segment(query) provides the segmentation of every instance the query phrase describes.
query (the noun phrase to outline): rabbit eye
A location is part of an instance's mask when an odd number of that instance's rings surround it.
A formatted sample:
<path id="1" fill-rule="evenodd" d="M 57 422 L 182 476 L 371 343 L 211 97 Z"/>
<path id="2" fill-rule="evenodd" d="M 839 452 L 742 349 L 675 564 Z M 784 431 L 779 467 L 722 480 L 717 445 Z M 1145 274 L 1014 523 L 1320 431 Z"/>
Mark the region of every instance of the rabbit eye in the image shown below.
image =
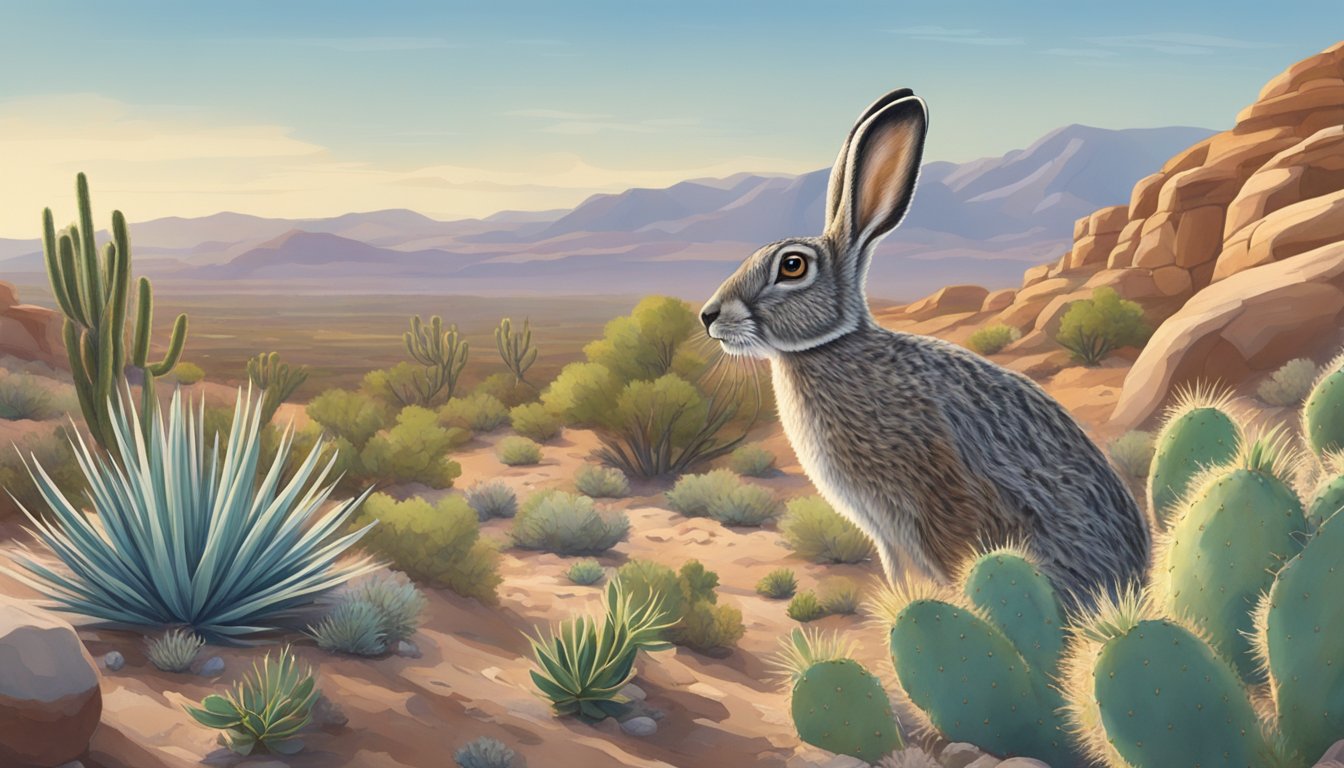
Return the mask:
<path id="1" fill-rule="evenodd" d="M 778 281 L 783 280 L 796 280 L 802 278 L 807 272 L 807 262 L 805 258 L 796 254 L 787 254 L 780 262 L 778 270 Z"/>

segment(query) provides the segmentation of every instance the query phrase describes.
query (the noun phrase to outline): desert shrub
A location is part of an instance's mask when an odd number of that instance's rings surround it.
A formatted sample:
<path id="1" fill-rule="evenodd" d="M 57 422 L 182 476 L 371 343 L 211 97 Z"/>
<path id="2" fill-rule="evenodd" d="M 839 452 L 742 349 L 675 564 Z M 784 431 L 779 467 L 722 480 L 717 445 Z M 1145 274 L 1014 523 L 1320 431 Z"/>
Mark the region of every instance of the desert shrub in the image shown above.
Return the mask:
<path id="1" fill-rule="evenodd" d="M 597 561 L 592 559 L 585 559 L 574 562 L 567 571 L 567 577 L 573 583 L 581 585 L 590 585 L 595 583 L 603 577 L 605 571 Z"/>
<path id="2" fill-rule="evenodd" d="M 815 593 L 808 591 L 796 593 L 790 601 L 786 610 L 787 615 L 794 620 L 805 623 L 825 617 L 827 612 Z"/>
<path id="3" fill-rule="evenodd" d="M 310 419 L 321 426 L 329 436 L 346 440 L 356 450 L 362 449 L 372 437 L 390 423 L 392 410 L 383 403 L 361 392 L 334 389 L 323 392 L 307 404 L 306 411 Z"/>
<path id="4" fill-rule="evenodd" d="M 472 432 L 483 433 L 493 431 L 509 420 L 509 412 L 502 402 L 489 394 L 478 393 L 462 398 L 453 398 L 439 409 L 439 417 L 445 425 L 458 427 Z"/>
<path id="5" fill-rule="evenodd" d="M 770 572 L 757 583 L 756 590 L 758 594 L 773 599 L 783 599 L 791 597 L 796 593 L 797 581 L 793 570 L 786 568 L 779 568 Z"/>
<path id="6" fill-rule="evenodd" d="M 564 492 L 554 488 L 552 489 L 544 489 L 536 491 L 529 495 L 521 504 L 518 513 L 531 514 L 545 501 L 553 496 Z"/>
<path id="7" fill-rule="evenodd" d="M 493 397 L 511 409 L 521 405 L 535 402 L 538 398 L 540 391 L 528 384 L 516 381 L 512 375 L 507 373 L 497 373 L 487 377 L 473 389 L 473 394 L 486 394 Z"/>
<path id="8" fill-rule="evenodd" d="M 760 445 L 754 443 L 740 446 L 731 453 L 729 459 L 729 465 L 732 470 L 740 475 L 752 477 L 765 477 L 771 474 L 775 466 L 776 458 L 772 452 Z"/>
<path id="9" fill-rule="evenodd" d="M 1109 453 L 1116 466 L 1129 476 L 1142 479 L 1148 476 L 1155 449 L 1155 438 L 1150 432 L 1137 430 L 1128 432 L 1110 442 Z"/>
<path id="10" fill-rule="evenodd" d="M 990 355 L 1000 352 L 1008 345 L 1021 337 L 1021 333 L 1018 328 L 1004 324 L 996 324 L 981 328 L 971 334 L 967 341 L 968 348 L 982 355 Z"/>
<path id="11" fill-rule="evenodd" d="M 873 555 L 872 542 L 857 526 L 837 513 L 819 496 L 798 497 L 788 502 L 780 527 L 787 544 L 800 556 L 817 563 L 859 563 Z"/>
<path id="12" fill-rule="evenodd" d="M 348 600 L 340 603 L 315 626 L 310 628 L 308 632 L 320 648 L 329 652 L 363 656 L 375 656 L 384 653 L 386 646 L 380 615 L 373 605 L 363 601 Z"/>
<path id="13" fill-rule="evenodd" d="M 604 552 L 627 537 L 630 522 L 623 512 L 599 512 L 591 498 L 563 492 L 552 492 L 539 497 L 535 503 L 524 504 L 516 516 L 511 534 L 514 544 L 525 549 L 541 550 L 563 555 L 590 555 Z"/>
<path id="14" fill-rule="evenodd" d="M 779 502 L 770 490 L 761 486 L 752 484 L 743 484 L 723 495 L 711 500 L 709 504 L 709 513 L 712 518 L 726 525 L 735 526 L 759 526 L 772 520 L 779 514 Z"/>
<path id="15" fill-rule="evenodd" d="M 616 578 L 637 604 L 644 602 L 658 602 L 670 623 L 665 636 L 671 642 L 702 651 L 731 647 L 744 634 L 741 613 L 736 607 L 718 604 L 718 576 L 695 560 L 687 561 L 678 573 L 667 567 L 647 560 L 632 560 L 619 569 Z"/>
<path id="16" fill-rule="evenodd" d="M 599 454 L 604 462 L 637 477 L 683 473 L 730 452 L 741 441 L 759 413 L 761 403 L 747 377 L 718 373 L 688 343 L 699 325 L 695 314 L 684 301 L 663 297 L 651 297 L 640 302 L 631 314 L 608 322 L 602 338 L 584 347 L 587 361 L 567 365 L 541 396 L 546 406 L 570 425 L 592 427 L 602 443 Z"/>
<path id="17" fill-rule="evenodd" d="M 221 742 L 234 752 L 247 756 L 256 748 L 282 755 L 296 754 L 304 746 L 298 735 L 311 721 L 312 708 L 319 695 L 311 670 L 302 668 L 287 645 L 273 662 L 269 652 L 261 662 L 254 663 L 252 671 L 223 696 L 211 695 L 202 700 L 200 707 L 189 706 L 185 709 L 191 717 L 204 726 L 222 731 Z"/>
<path id="18" fill-rule="evenodd" d="M 701 475 L 687 475 L 680 478 L 673 487 L 665 494 L 668 506 L 673 510 L 689 517 L 706 517 L 711 514 L 710 505 L 716 500 L 726 496 L 742 484 L 734 473 L 728 470 L 718 469 Z"/>
<path id="19" fill-rule="evenodd" d="M 13 562 L 26 572 L 26 581 L 63 610 L 104 621 L 135 626 L 189 626 L 202 635 L 236 637 L 264 631 L 332 589 L 372 568 L 368 561 L 339 562 L 338 558 L 364 535 L 364 530 L 339 533 L 363 497 L 328 506 L 331 488 L 318 486 L 316 448 L 296 473 L 281 484 L 282 451 L 264 477 L 259 459 L 259 406 L 239 394 L 228 449 L 207 452 L 194 413 L 175 392 L 166 420 L 161 411 L 154 417 L 164 428 L 151 430 L 148 442 L 139 438 L 140 423 L 128 410 L 111 423 L 115 437 L 126 448 L 123 462 L 105 462 L 82 450 L 77 455 L 83 475 L 101 490 L 93 500 L 96 517 L 63 496 L 39 473 L 38 487 L 53 519 L 49 524 L 30 514 L 38 539 L 63 563 L 58 568 L 26 551 L 13 554 Z"/>
<path id="20" fill-rule="evenodd" d="M 0 419 L 9 420 L 44 420 L 52 418 L 60 414 L 46 379 L 26 373 L 15 373 L 0 377 Z"/>
<path id="21" fill-rule="evenodd" d="M 378 573 L 352 582 L 347 593 L 348 601 L 366 603 L 376 611 L 382 636 L 388 645 L 407 640 L 418 631 L 426 604 L 426 598 L 411 581 L 403 576 Z"/>
<path id="22" fill-rule="evenodd" d="M 518 436 L 509 436 L 500 441 L 496 447 L 496 454 L 501 463 L 510 466 L 522 466 L 538 464 L 542 458 L 541 446 L 530 439 Z"/>
<path id="23" fill-rule="evenodd" d="M 1140 305 L 1132 301 L 1122 299 L 1114 289 L 1109 287 L 1099 287 L 1094 290 L 1092 298 L 1072 302 L 1064 314 L 1055 340 L 1072 353 L 1075 359 L 1089 366 L 1097 365 L 1114 349 L 1127 346 L 1143 346 L 1151 332 Z"/>
<path id="24" fill-rule="evenodd" d="M 862 600 L 862 591 L 859 585 L 852 579 L 845 577 L 832 577 L 822 581 L 817 590 L 817 598 L 826 614 L 851 615 L 857 612 Z"/>
<path id="25" fill-rule="evenodd" d="M 628 495 L 630 487 L 628 479 L 623 472 L 616 468 L 585 465 L 576 474 L 574 480 L 576 488 L 585 495 L 596 498 L 619 498 Z"/>
<path id="26" fill-rule="evenodd" d="M 501 479 L 477 484 L 468 489 L 465 496 L 467 503 L 477 514 L 480 522 L 494 517 L 513 518 L 518 510 L 517 494 Z"/>
<path id="27" fill-rule="evenodd" d="M 189 362 L 179 362 L 174 368 L 172 374 L 178 383 L 184 385 L 189 386 L 197 383 L 201 381 L 205 378 L 205 372 L 199 365 Z"/>
<path id="28" fill-rule="evenodd" d="M 1319 374 L 1319 368 L 1312 360 L 1305 358 L 1297 358 L 1285 363 L 1258 386 L 1257 393 L 1261 400 L 1270 405 L 1281 407 L 1291 407 L 1300 404 L 1310 392 Z"/>
<path id="29" fill-rule="evenodd" d="M 157 638 L 146 640 L 146 656 L 155 667 L 166 672 L 180 673 L 188 670 L 205 643 L 204 639 L 186 629 L 179 629 L 169 631 Z"/>
<path id="30" fill-rule="evenodd" d="M 25 464 L 25 460 L 42 467 L 57 490 L 78 506 L 87 488 L 87 483 L 71 441 L 73 435 L 66 426 L 59 426 L 52 432 L 30 432 L 19 437 L 16 443 L 0 447 L 0 519 L 23 508 L 33 515 L 44 516 L 46 507 L 42 494 Z"/>
<path id="31" fill-rule="evenodd" d="M 493 543 L 480 537 L 478 515 L 461 497 L 449 496 L 432 505 L 418 497 L 398 501 L 384 494 L 373 494 L 365 502 L 355 523 L 359 526 L 377 522 L 365 539 L 365 548 L 388 561 L 413 579 L 436 587 L 447 588 L 463 596 L 475 598 L 488 605 L 497 602 L 496 589 L 502 578 L 497 574 L 498 552 Z"/>
<path id="32" fill-rule="evenodd" d="M 548 410 L 543 404 L 534 402 L 515 406 L 510 412 L 511 425 L 514 431 L 524 437 L 540 442 L 546 442 L 559 435 L 561 430 L 561 423 L 559 418 Z"/>
<path id="33" fill-rule="evenodd" d="M 360 453 L 360 474 L 365 477 L 395 483 L 421 483 L 433 488 L 448 488 L 461 473 L 460 465 L 447 457 L 448 452 L 464 443 L 469 437 L 462 429 L 441 427 L 434 411 L 417 406 L 407 406 L 398 414 L 395 426 L 370 437 Z"/>
<path id="34" fill-rule="evenodd" d="M 487 737 L 480 737 L 459 748 L 454 755 L 454 760 L 460 768 L 513 768 L 516 756 L 513 750 L 497 740 Z"/>

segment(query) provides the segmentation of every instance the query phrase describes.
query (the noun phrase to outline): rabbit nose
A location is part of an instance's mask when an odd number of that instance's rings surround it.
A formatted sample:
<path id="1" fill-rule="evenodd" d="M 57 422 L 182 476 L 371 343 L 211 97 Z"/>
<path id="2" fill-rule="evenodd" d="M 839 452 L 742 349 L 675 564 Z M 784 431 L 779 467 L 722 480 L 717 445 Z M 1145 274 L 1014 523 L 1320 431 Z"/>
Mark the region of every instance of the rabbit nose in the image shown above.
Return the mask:
<path id="1" fill-rule="evenodd" d="M 707 332 L 713 323 L 720 315 L 720 311 L 716 309 L 706 309 L 701 313 L 700 318 Z"/>

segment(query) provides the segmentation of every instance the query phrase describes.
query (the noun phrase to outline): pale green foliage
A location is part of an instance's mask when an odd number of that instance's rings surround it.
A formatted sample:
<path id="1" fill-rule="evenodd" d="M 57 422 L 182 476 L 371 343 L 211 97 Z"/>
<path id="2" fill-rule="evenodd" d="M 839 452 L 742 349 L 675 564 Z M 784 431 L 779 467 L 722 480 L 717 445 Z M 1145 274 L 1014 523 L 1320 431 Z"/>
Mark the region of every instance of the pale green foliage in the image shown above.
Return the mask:
<path id="1" fill-rule="evenodd" d="M 528 384 L 516 381 L 512 375 L 507 373 L 496 373 L 486 377 L 483 381 L 474 388 L 473 392 L 479 394 L 488 394 L 500 401 L 507 407 L 512 408 L 536 401 L 539 395 L 538 390 Z"/>
<path id="2" fill-rule="evenodd" d="M 511 466 L 536 465 L 542 460 L 541 446 L 530 439 L 518 436 L 509 436 L 499 442 L 496 448 L 496 455 L 503 464 Z"/>
<path id="3" fill-rule="evenodd" d="M 1110 443 L 1109 452 L 1113 461 L 1125 474 L 1135 478 L 1144 478 L 1148 476 L 1155 449 L 1155 438 L 1149 431 L 1128 431 Z"/>
<path id="4" fill-rule="evenodd" d="M 49 479 L 65 498 L 78 503 L 88 487 L 71 442 L 71 436 L 66 426 L 60 426 L 52 433 L 33 431 L 20 435 L 13 445 L 0 446 L 0 518 L 19 511 L 20 507 L 28 509 L 33 514 L 41 515 L 46 507 L 42 495 L 24 461 L 41 466 Z"/>
<path id="5" fill-rule="evenodd" d="M 203 726 L 223 731 L 221 741 L 232 751 L 244 755 L 250 754 L 258 747 L 276 754 L 289 755 L 299 752 L 304 746 L 298 735 L 311 721 L 311 710 L 319 695 L 312 672 L 301 667 L 287 645 L 273 662 L 269 653 L 224 696 L 210 695 L 203 700 L 200 707 L 186 706 L 187 713 Z"/>
<path id="6" fill-rule="evenodd" d="M 513 768 L 516 756 L 513 750 L 497 740 L 487 737 L 480 737 L 459 748 L 454 755 L 454 760 L 460 768 Z"/>
<path id="7" fill-rule="evenodd" d="M 1056 336 L 1056 341 L 1071 352 L 1076 360 L 1090 366 L 1098 365 L 1113 349 L 1129 346 L 1142 346 L 1152 332 L 1144 317 L 1142 307 L 1133 301 L 1122 299 L 1114 289 L 1109 287 L 1094 288 L 1092 299 L 1074 301 L 1065 312 Z"/>
<path id="8" fill-rule="evenodd" d="M 773 453 L 759 444 L 754 443 L 740 446 L 733 451 L 729 458 L 729 465 L 733 471 L 740 475 L 752 477 L 766 477 L 772 473 L 775 466 L 776 458 Z"/>
<path id="9" fill-rule="evenodd" d="M 394 483 L 421 483 L 434 488 L 448 488 L 461 473 L 460 465 L 446 457 L 447 453 L 465 442 L 470 437 L 462 429 L 441 427 L 436 412 L 417 406 L 407 406 L 398 414 L 395 426 L 371 436 L 360 454 L 362 476 Z"/>
<path id="10" fill-rule="evenodd" d="M 736 607 L 719 604 L 717 592 L 718 576 L 695 560 L 687 561 L 678 573 L 660 564 L 645 560 L 632 560 L 620 568 L 615 579 L 638 601 L 656 601 L 662 606 L 667 618 L 672 621 L 666 635 L 671 642 L 702 651 L 730 647 L 744 634 L 741 612 Z"/>
<path id="11" fill-rule="evenodd" d="M 735 474 L 729 470 L 719 469 L 704 474 L 682 476 L 666 494 L 668 506 L 673 510 L 690 517 L 706 517 L 710 515 L 710 507 L 713 502 L 729 494 L 741 484 Z"/>
<path id="12" fill-rule="evenodd" d="M 709 513 L 712 518 L 726 525 L 735 526 L 760 526 L 775 519 L 779 513 L 780 503 L 770 490 L 762 486 L 751 484 L 743 484 L 720 496 L 711 500 L 709 504 Z"/>
<path id="13" fill-rule="evenodd" d="M 0 371 L 0 420 L 31 420 L 38 421 L 52 419 L 66 412 L 73 412 L 79 409 L 72 390 L 68 385 L 59 385 L 53 380 L 27 373 L 6 374 Z"/>
<path id="14" fill-rule="evenodd" d="M 343 439 L 356 449 L 362 449 L 372 436 L 384 428 L 391 420 L 391 412 L 385 404 L 360 392 L 332 389 L 323 392 L 307 404 L 306 410 L 310 419 L 321 426 L 330 436 Z"/>
<path id="15" fill-rule="evenodd" d="M 590 497 L 560 492 L 554 492 L 539 496 L 533 504 L 531 499 L 516 515 L 511 535 L 515 544 L 525 549 L 541 550 L 563 555 L 597 554 L 605 551 L 626 538 L 629 530 L 629 520 L 623 512 L 604 512 L 597 509 Z"/>
<path id="16" fill-rule="evenodd" d="M 980 355 L 990 355 L 1000 352 L 1007 346 L 1021 337 L 1021 333 L 1018 328 L 1004 324 L 996 324 L 981 328 L 971 334 L 967 341 L 967 347 Z"/>
<path id="17" fill-rule="evenodd" d="M 797 554 L 811 561 L 821 563 L 857 563 L 869 558 L 873 553 L 871 540 L 852 522 L 838 514 L 819 496 L 796 498 L 788 502 L 780 527 L 787 543 Z"/>
<path id="18" fill-rule="evenodd" d="M 364 504 L 356 524 L 378 523 L 366 538 L 365 547 L 416 580 L 491 604 L 497 602 L 496 589 L 502 578 L 497 574 L 498 550 L 492 542 L 481 538 L 477 514 L 461 497 L 449 496 L 432 505 L 419 497 L 398 501 L 383 494 L 372 494 Z"/>
<path id="19" fill-rule="evenodd" d="M 199 365 L 189 362 L 179 362 L 173 371 L 173 375 L 178 383 L 187 386 L 195 384 L 201 381 L 205 378 L 205 372 Z"/>
<path id="20" fill-rule="evenodd" d="M 793 570 L 786 568 L 779 568 L 770 572 L 757 583 L 756 588 L 757 594 L 773 599 L 785 599 L 793 596 L 797 587 L 797 580 Z"/>
<path id="21" fill-rule="evenodd" d="M 491 432 L 509 420 L 509 412 L 502 402 L 493 396 L 485 393 L 476 393 L 466 397 L 451 399 L 438 410 L 441 421 L 448 426 L 457 427 L 477 433 Z"/>
<path id="22" fill-rule="evenodd" d="M 358 600 L 347 600 L 340 603 L 316 626 L 310 628 L 308 633 L 322 649 L 330 652 L 364 656 L 375 656 L 385 652 L 386 644 L 380 615 L 372 604 Z"/>
<path id="23" fill-rule="evenodd" d="M 585 495 L 596 498 L 620 498 L 629 494 L 630 488 L 628 479 L 623 472 L 613 467 L 604 467 L 589 465 L 583 465 L 576 474 L 574 480 L 576 488 Z"/>
<path id="24" fill-rule="evenodd" d="M 468 505 L 475 511 L 481 521 L 496 517 L 509 518 L 514 517 L 518 509 L 516 493 L 503 480 L 494 480 L 477 484 L 468 489 L 465 496 Z"/>
<path id="25" fill-rule="evenodd" d="M 514 407 L 510 412 L 510 419 L 513 430 L 522 436 L 540 442 L 547 442 L 560 434 L 562 425 L 560 419 L 541 403 L 527 403 Z"/>
<path id="26" fill-rule="evenodd" d="M 796 594 L 789 603 L 786 610 L 787 615 L 792 619 L 805 623 L 825 617 L 827 613 L 824 607 L 814 592 L 810 591 L 804 591 Z"/>
<path id="27" fill-rule="evenodd" d="M 827 614 L 850 615 L 856 613 L 862 601 L 862 591 L 860 587 L 853 579 L 838 576 L 829 578 L 822 582 L 817 589 L 818 600 Z"/>
<path id="28" fill-rule="evenodd" d="M 427 600 L 417 587 L 407 577 L 391 574 L 377 573 L 351 582 L 346 598 L 352 602 L 363 602 L 372 607 L 377 614 L 381 633 L 386 643 L 390 645 L 408 639 L 418 631 Z"/>
<path id="29" fill-rule="evenodd" d="M 581 585 L 592 585 L 601 579 L 606 572 L 597 560 L 589 559 L 583 559 L 573 563 L 567 571 L 567 576 L 571 582 Z"/>
<path id="30" fill-rule="evenodd" d="M 1258 386 L 1257 393 L 1261 400 L 1273 406 L 1289 407 L 1298 405 L 1307 397 L 1319 375 L 1319 368 L 1312 360 L 1305 358 L 1297 358 L 1285 363 Z"/>
<path id="31" fill-rule="evenodd" d="M 179 673 L 187 671 L 205 643 L 204 639 L 186 629 L 179 628 L 169 631 L 157 638 L 146 640 L 146 656 L 155 667 L 166 672 Z"/>

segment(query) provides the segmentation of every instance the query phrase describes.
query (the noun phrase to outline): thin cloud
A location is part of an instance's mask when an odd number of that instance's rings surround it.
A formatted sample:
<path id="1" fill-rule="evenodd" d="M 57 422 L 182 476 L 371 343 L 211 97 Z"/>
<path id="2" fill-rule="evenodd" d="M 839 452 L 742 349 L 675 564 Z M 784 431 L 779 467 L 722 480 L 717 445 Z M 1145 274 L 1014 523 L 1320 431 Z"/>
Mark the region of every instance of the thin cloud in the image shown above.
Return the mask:
<path id="1" fill-rule="evenodd" d="M 989 35 L 978 29 L 964 28 L 951 28 L 934 25 L 923 25 L 890 30 L 895 34 L 913 39 L 932 42 L 949 43 L 982 46 L 1016 46 L 1026 44 L 1022 37 L 1009 37 Z"/>
<path id="2" fill-rule="evenodd" d="M 1277 47 L 1272 44 L 1258 41 L 1242 40 L 1196 33 L 1145 33 L 1132 35 L 1108 36 L 1088 38 L 1088 42 L 1107 47 L 1145 50 L 1170 55 L 1206 55 L 1231 50 L 1259 49 Z"/>

